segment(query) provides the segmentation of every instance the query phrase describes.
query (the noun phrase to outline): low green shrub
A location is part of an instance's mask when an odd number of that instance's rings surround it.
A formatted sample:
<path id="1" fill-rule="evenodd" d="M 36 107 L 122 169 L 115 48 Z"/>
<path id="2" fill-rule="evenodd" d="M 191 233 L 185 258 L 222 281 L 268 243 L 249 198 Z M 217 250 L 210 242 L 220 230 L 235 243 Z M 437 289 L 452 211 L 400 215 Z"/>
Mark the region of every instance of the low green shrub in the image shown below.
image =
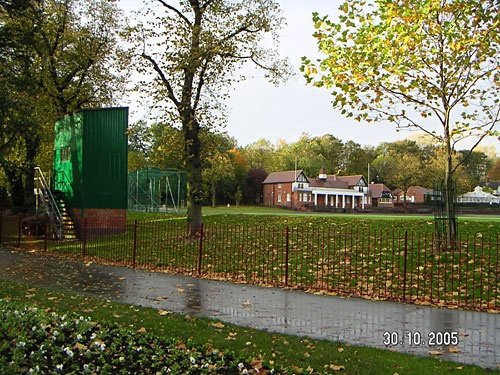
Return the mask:
<path id="1" fill-rule="evenodd" d="M 34 374 L 60 373 L 105 374 L 128 374 L 132 373 L 151 374 L 234 374 L 254 373 L 255 369 L 249 362 L 237 357 L 231 352 L 224 352 L 208 347 L 199 347 L 168 338 L 161 338 L 150 333 L 143 329 L 136 331 L 116 325 L 98 324 L 87 317 L 62 315 L 54 312 L 48 312 L 35 307 L 29 307 L 10 302 L 0 301 L 0 373 L 5 374 L 29 373 Z M 258 363 L 259 372 L 270 373 L 276 372 L 264 364 Z M 277 374 L 283 371 L 276 369 Z"/>

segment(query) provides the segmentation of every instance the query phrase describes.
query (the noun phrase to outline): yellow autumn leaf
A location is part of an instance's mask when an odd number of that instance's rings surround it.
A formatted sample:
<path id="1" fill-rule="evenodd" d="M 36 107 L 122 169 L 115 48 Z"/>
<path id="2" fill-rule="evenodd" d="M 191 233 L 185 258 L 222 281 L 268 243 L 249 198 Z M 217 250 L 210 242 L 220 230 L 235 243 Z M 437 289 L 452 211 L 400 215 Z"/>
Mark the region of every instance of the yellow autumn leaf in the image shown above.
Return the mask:
<path id="1" fill-rule="evenodd" d="M 86 345 L 79 343 L 77 343 L 73 346 L 73 350 L 74 349 L 82 351 L 87 349 L 88 347 Z"/>
<path id="2" fill-rule="evenodd" d="M 345 366 L 341 365 L 331 364 L 327 367 L 330 367 L 328 368 L 334 371 L 340 371 L 345 370 Z"/>
<path id="3" fill-rule="evenodd" d="M 211 323 L 211 327 L 212 326 L 216 328 L 224 328 L 225 326 L 224 324 L 220 322 L 215 322 L 217 323 Z"/>
<path id="4" fill-rule="evenodd" d="M 250 364 L 252 368 L 259 370 L 263 368 L 262 360 L 260 359 L 254 359 Z"/>

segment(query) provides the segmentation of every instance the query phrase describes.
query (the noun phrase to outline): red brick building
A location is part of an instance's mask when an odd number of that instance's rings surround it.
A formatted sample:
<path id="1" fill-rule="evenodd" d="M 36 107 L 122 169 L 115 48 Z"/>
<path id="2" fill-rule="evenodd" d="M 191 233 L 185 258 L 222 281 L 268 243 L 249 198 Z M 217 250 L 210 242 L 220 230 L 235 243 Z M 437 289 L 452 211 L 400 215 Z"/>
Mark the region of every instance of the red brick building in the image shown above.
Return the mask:
<path id="1" fill-rule="evenodd" d="M 271 172 L 263 182 L 263 203 L 267 206 L 279 207 L 300 208 L 312 202 L 312 195 L 305 195 L 301 192 L 299 201 L 298 189 L 310 184 L 302 169 L 294 171 Z"/>
<path id="2" fill-rule="evenodd" d="M 387 186 L 382 183 L 373 183 L 369 185 L 369 191 L 372 201 L 372 206 L 377 207 L 394 207 L 394 199 L 393 195 L 391 191 Z"/>
<path id="3" fill-rule="evenodd" d="M 368 201 L 367 184 L 363 176 L 346 176 L 326 175 L 322 167 L 318 178 L 309 178 L 305 175 L 303 170 L 276 172 L 270 173 L 263 183 L 263 199 L 264 205 L 278 207 L 284 207 L 294 209 L 303 209 L 307 210 L 322 209 L 350 209 L 359 208 L 363 209 Z"/>
<path id="4" fill-rule="evenodd" d="M 430 199 L 426 197 L 433 195 L 433 190 L 429 189 L 419 186 L 411 186 L 406 193 L 406 201 L 413 203 L 423 203 Z M 396 202 L 403 202 L 405 199 L 404 192 L 400 189 L 396 189 L 393 193 Z"/>

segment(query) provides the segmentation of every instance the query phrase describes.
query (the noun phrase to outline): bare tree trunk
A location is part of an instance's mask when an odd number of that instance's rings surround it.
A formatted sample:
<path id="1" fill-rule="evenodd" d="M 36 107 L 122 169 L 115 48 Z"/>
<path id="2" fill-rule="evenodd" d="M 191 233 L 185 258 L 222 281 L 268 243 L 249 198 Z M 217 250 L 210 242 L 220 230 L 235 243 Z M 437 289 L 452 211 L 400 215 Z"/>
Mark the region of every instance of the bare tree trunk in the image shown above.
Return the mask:
<path id="1" fill-rule="evenodd" d="M 26 162 L 24 191 L 25 199 L 25 205 L 28 210 L 34 212 L 35 208 L 34 181 L 34 176 L 35 174 L 34 169 L 36 165 L 35 163 L 35 159 L 40 147 L 40 138 L 35 134 L 31 134 L 33 135 L 25 136 L 26 152 Z"/>
<path id="2" fill-rule="evenodd" d="M 454 187 L 453 182 L 452 167 L 452 152 L 450 138 L 448 135 L 445 138 L 446 155 L 445 176 L 445 196 L 446 228 L 446 243 L 445 245 L 447 249 L 452 249 L 455 243 L 457 234 L 456 231 L 456 222 L 454 212 Z"/>
<path id="3" fill-rule="evenodd" d="M 202 182 L 201 147 L 201 143 L 199 139 L 199 123 L 189 115 L 190 118 L 183 118 L 184 135 L 185 149 L 186 154 L 185 157 L 187 168 L 187 185 L 188 189 L 187 202 L 187 214 L 189 226 L 189 234 L 192 236 L 197 234 L 201 231 L 202 225 L 202 211 L 203 189 Z"/>
<path id="4" fill-rule="evenodd" d="M 216 182 L 212 181 L 211 192 L 211 197 L 212 207 L 215 207 L 216 205 L 216 188 L 215 183 Z"/>
<path id="5" fill-rule="evenodd" d="M 25 192 L 22 175 L 22 169 L 7 162 L 3 164 L 3 168 L 8 181 L 11 195 L 11 201 L 12 205 L 15 210 L 25 210 Z"/>

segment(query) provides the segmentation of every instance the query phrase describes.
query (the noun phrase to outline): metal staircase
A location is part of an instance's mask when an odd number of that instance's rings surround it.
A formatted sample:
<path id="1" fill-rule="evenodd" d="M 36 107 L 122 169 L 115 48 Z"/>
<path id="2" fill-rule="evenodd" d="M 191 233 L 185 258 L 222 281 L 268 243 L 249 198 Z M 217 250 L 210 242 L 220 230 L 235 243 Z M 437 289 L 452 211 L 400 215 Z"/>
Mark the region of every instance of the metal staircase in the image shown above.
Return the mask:
<path id="1" fill-rule="evenodd" d="M 48 218 L 50 231 L 56 239 L 76 239 L 76 231 L 75 224 L 69 212 L 64 194 L 58 190 L 51 190 L 48 183 L 39 167 L 35 167 L 35 190 L 37 213 L 40 211 L 44 211 Z"/>

